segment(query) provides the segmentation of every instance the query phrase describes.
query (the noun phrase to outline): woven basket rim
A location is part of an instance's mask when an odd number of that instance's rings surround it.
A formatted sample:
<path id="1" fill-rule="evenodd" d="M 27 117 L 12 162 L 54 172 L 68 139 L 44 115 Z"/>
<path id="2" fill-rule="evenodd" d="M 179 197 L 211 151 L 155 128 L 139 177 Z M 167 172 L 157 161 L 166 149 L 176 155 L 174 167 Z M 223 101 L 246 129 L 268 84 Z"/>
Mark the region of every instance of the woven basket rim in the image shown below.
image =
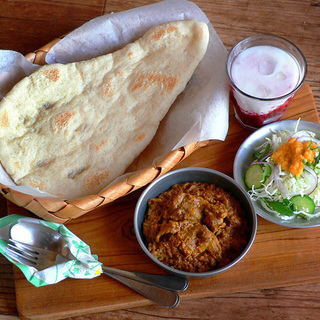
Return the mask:
<path id="1" fill-rule="evenodd" d="M 62 36 L 53 40 L 47 44 L 36 50 L 25 55 L 25 57 L 29 62 L 43 66 L 43 65 L 47 64 L 47 63 L 45 59 L 47 54 L 53 46 L 65 37 L 65 35 Z"/>

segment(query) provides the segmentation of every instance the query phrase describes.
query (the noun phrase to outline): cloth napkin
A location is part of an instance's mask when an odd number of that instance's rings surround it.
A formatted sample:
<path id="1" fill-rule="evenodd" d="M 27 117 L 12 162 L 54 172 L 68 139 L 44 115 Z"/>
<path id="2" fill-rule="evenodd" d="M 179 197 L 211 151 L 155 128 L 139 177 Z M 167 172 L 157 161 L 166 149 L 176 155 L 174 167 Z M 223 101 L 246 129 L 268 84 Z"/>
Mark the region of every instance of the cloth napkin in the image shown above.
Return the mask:
<path id="1" fill-rule="evenodd" d="M 18 267 L 23 273 L 28 281 L 37 287 L 53 284 L 57 283 L 67 278 L 84 279 L 92 279 L 102 274 L 102 263 L 98 261 L 98 257 L 92 254 L 89 246 L 74 234 L 65 226 L 61 224 L 46 221 L 34 218 L 25 217 L 20 215 L 13 214 L 0 219 L 0 251 L 7 259 Z M 10 231 L 11 227 L 20 222 L 28 222 L 37 224 L 41 224 L 55 230 L 61 234 L 67 243 L 72 254 L 77 258 L 76 260 L 64 261 L 60 263 L 58 258 L 55 265 L 46 269 L 39 271 L 33 267 L 31 267 L 15 262 L 8 256 L 6 252 L 8 245 L 8 240 L 10 237 Z"/>

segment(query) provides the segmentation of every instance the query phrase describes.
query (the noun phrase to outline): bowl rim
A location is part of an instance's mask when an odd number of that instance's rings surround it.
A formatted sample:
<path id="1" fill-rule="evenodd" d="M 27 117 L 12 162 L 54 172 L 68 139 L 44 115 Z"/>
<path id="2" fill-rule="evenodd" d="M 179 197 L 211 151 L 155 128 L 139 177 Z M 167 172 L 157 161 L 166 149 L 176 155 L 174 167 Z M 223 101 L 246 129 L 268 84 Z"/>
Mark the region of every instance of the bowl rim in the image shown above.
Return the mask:
<path id="1" fill-rule="evenodd" d="M 314 122 L 302 120 L 280 120 L 262 127 L 253 132 L 243 141 L 238 150 L 235 156 L 233 167 L 233 174 L 234 178 L 241 187 L 247 192 L 242 176 L 240 172 L 245 167 L 245 163 L 242 163 L 241 158 L 242 153 L 246 152 L 247 153 L 252 150 L 254 146 L 258 144 L 258 141 L 262 140 L 273 131 L 284 130 L 289 130 L 295 127 L 298 122 L 299 121 L 299 125 L 298 130 L 309 130 L 317 128 L 317 136 L 320 136 L 320 124 Z M 310 224 L 302 224 L 290 222 L 294 220 L 285 220 L 278 217 L 272 215 L 261 209 L 259 205 L 254 201 L 252 201 L 255 210 L 258 215 L 263 218 L 271 222 L 281 226 L 292 228 L 311 228 L 320 226 L 320 217 L 317 218 L 318 223 Z M 251 142 L 250 146 L 247 145 Z"/>
<path id="2" fill-rule="evenodd" d="M 229 269 L 241 260 L 247 253 L 250 249 L 255 239 L 257 231 L 257 217 L 251 200 L 248 195 L 234 179 L 223 173 L 210 168 L 196 167 L 188 167 L 184 168 L 173 170 L 156 179 L 146 188 L 140 196 L 137 202 L 134 213 L 134 229 L 138 243 L 144 252 L 151 260 L 170 273 L 186 278 L 204 278 L 216 275 Z M 183 271 L 173 268 L 161 262 L 151 254 L 144 242 L 140 233 L 138 218 L 141 205 L 145 199 L 147 194 L 160 182 L 173 176 L 185 173 L 190 171 L 201 172 L 219 176 L 227 180 L 236 187 L 238 191 L 244 198 L 250 208 L 250 215 L 252 219 L 251 234 L 247 244 L 245 248 L 237 258 L 227 265 L 220 268 L 209 271 L 196 273 Z M 174 181 L 172 185 L 175 185 Z"/>

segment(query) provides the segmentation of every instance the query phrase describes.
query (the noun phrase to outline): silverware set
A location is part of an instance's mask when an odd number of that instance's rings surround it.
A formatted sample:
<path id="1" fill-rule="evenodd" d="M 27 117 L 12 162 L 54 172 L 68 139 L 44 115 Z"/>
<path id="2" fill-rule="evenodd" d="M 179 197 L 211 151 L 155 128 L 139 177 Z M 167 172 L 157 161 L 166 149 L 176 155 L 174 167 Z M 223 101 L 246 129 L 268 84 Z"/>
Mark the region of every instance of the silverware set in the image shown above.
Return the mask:
<path id="1" fill-rule="evenodd" d="M 65 262 L 76 259 L 70 251 L 63 237 L 59 233 L 52 229 L 43 225 L 25 222 L 21 222 L 11 227 L 11 237 L 8 241 L 7 254 L 12 260 L 25 265 L 33 267 L 39 271 L 46 269 L 56 264 L 58 261 Z M 188 288 L 188 280 L 183 278 L 171 275 L 159 275 L 128 271 L 102 265 L 102 269 L 103 273 L 118 281 L 154 302 L 168 308 L 174 308 L 179 304 L 180 300 L 178 293 L 184 291 Z"/>

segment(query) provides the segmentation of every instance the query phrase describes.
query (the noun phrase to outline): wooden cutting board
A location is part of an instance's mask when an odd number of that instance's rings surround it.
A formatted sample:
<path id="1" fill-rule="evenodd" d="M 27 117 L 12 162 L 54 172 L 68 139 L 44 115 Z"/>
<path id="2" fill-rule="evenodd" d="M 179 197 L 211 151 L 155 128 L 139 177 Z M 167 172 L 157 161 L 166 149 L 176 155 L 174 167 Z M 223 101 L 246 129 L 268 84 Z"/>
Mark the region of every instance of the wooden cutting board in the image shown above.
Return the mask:
<path id="1" fill-rule="evenodd" d="M 318 267 L 320 263 L 320 228 L 304 229 L 292 229 L 273 224 L 259 217 L 256 240 L 248 254 L 235 266 L 224 273 L 212 278 L 199 280 L 191 279 L 188 290 L 180 294 L 181 302 L 178 308 L 183 308 L 183 302 L 188 299 L 213 296 L 230 293 L 308 283 L 320 281 Z M 19 269 L 15 267 L 15 278 L 17 305 L 21 319 L 60 319 L 76 315 L 87 314 L 145 305 L 153 303 L 116 281 L 104 275 L 90 280 L 81 280 L 67 279 L 55 285 L 38 288 L 31 285 L 24 277 Z M 129 270 L 162 274 L 165 272 L 154 264 L 141 250 L 133 232 L 133 215 L 136 201 L 143 190 L 139 190 L 106 206 L 102 207 L 68 223 L 67 227 L 91 247 L 91 251 L 99 256 L 99 260 L 107 265 Z M 212 168 L 232 176 L 233 161 L 237 150 L 246 137 L 251 133 L 240 126 L 235 118 L 232 106 L 230 106 L 230 127 L 226 141 L 214 141 L 204 148 L 197 151 L 178 166 L 181 167 L 198 166 Z M 290 104 L 284 119 L 300 119 L 319 123 L 319 117 L 310 87 L 305 83 Z M 8 208 L 9 214 L 29 215 L 26 210 L 9 203 Z"/>

